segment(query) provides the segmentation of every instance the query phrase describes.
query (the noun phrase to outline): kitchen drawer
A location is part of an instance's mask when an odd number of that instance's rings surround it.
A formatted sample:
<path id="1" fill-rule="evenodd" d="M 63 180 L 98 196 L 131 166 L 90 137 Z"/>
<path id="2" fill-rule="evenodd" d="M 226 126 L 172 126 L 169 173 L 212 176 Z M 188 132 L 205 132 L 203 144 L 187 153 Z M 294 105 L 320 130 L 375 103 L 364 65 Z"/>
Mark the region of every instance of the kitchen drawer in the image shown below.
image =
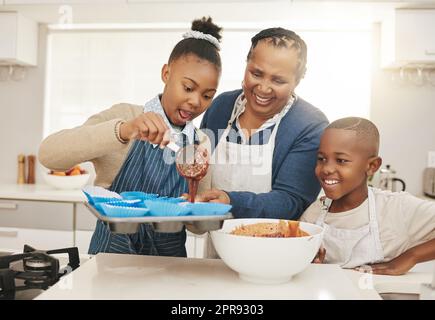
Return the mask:
<path id="1" fill-rule="evenodd" d="M 80 203 L 76 203 L 76 211 L 75 209 L 76 215 L 76 230 L 86 230 L 91 231 L 95 230 L 95 229 L 97 218 L 88 210 L 84 204 Z"/>
<path id="2" fill-rule="evenodd" d="M 74 231 L 61 231 L 37 229 L 19 228 L 10 228 L 0 227 L 0 248 L 15 249 L 22 251 L 25 243 L 37 249 L 44 250 L 61 248 L 74 246 Z"/>
<path id="3" fill-rule="evenodd" d="M 12 200 L 0 199 L 0 226 L 5 227 L 10 227 L 36 229 L 57 230 L 73 230 L 74 203 L 51 202 L 39 201 Z"/>

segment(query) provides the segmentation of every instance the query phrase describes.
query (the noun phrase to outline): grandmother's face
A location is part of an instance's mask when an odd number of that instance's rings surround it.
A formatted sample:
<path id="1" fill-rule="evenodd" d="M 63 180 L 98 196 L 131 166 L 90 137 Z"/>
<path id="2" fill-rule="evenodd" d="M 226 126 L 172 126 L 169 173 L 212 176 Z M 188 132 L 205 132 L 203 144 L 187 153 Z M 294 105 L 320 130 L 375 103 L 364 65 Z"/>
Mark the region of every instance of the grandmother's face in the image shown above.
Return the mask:
<path id="1" fill-rule="evenodd" d="M 249 59 L 245 70 L 243 91 L 247 100 L 247 108 L 250 108 L 253 113 L 261 117 L 268 118 L 280 112 L 287 103 L 297 84 L 298 54 L 294 48 L 276 47 L 272 44 L 262 39 L 253 50 Z"/>

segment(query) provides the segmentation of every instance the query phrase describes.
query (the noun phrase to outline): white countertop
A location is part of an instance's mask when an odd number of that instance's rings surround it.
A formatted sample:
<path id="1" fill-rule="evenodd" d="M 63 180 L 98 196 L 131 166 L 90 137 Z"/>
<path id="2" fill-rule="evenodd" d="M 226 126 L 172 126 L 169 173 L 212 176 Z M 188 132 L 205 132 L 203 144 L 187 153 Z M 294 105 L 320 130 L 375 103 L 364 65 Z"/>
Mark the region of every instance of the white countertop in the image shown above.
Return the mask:
<path id="1" fill-rule="evenodd" d="M 47 185 L 39 184 L 32 185 L 26 184 L 18 185 L 20 184 L 0 184 L 0 199 L 25 200 L 49 201 L 66 202 L 86 202 L 86 197 L 80 189 L 76 190 L 59 190 Z"/>
<path id="2" fill-rule="evenodd" d="M 102 253 L 97 255 L 36 298 L 41 300 L 60 299 L 160 299 L 176 300 L 183 299 L 202 300 L 207 299 L 218 300 L 249 299 L 273 300 L 286 299 L 381 299 L 374 289 L 366 288 L 360 289 L 350 277 L 340 268 L 336 265 L 325 265 L 312 264 L 303 272 L 297 275 L 288 283 L 277 285 L 263 285 L 246 282 L 240 279 L 237 274 L 226 266 L 222 260 L 128 255 Z"/>
<path id="3" fill-rule="evenodd" d="M 363 273 L 348 269 L 344 271 L 349 278 L 360 288 L 374 288 L 379 293 L 397 293 L 420 294 L 421 284 L 426 283 L 431 283 L 435 268 L 435 261 L 431 261 L 423 263 L 417 265 L 407 273 L 404 275 L 399 276 L 375 275 Z"/>

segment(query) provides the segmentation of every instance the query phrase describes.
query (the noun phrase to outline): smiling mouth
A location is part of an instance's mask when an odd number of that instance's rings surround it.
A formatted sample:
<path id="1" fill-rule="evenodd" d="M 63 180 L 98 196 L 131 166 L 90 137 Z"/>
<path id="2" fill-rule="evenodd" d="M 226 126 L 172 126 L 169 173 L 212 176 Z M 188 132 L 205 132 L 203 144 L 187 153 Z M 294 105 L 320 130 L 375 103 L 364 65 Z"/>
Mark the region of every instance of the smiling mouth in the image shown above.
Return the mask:
<path id="1" fill-rule="evenodd" d="M 260 105 L 264 106 L 269 104 L 273 99 L 273 97 L 265 97 L 258 95 L 254 93 L 254 97 L 257 104 Z"/>
<path id="2" fill-rule="evenodd" d="M 323 184 L 329 187 L 329 186 L 333 186 L 339 184 L 339 181 L 334 179 L 322 179 Z"/>

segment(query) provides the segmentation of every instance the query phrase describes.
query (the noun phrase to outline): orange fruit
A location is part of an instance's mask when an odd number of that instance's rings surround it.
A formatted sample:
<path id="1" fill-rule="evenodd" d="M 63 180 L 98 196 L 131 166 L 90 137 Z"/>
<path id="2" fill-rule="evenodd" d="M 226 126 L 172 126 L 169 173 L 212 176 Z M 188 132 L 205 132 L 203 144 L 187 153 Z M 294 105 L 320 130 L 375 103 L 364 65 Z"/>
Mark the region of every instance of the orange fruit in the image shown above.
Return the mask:
<path id="1" fill-rule="evenodd" d="M 57 171 L 53 171 L 52 174 L 58 176 L 66 176 L 66 173 L 64 172 Z"/>
<path id="2" fill-rule="evenodd" d="M 75 168 L 68 174 L 71 176 L 78 175 L 82 174 L 81 173 L 80 169 Z"/>

